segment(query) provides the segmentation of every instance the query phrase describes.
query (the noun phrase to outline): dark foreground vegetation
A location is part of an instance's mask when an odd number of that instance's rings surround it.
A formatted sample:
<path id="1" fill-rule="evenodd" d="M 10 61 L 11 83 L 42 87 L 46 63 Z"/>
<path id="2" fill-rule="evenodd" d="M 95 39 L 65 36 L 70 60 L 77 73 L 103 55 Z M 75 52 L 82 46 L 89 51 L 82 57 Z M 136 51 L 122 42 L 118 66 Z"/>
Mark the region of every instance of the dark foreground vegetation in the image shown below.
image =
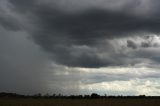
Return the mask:
<path id="1" fill-rule="evenodd" d="M 160 96 L 147 96 L 143 95 L 137 96 L 110 96 L 104 95 L 106 96 L 101 96 L 95 93 L 94 93 L 90 95 L 74 95 L 68 96 L 58 95 L 52 94 L 54 95 L 49 95 L 47 94 L 42 96 L 41 94 L 32 95 L 32 96 L 21 95 L 14 93 L 0 93 L 0 106 L 160 106 Z"/>

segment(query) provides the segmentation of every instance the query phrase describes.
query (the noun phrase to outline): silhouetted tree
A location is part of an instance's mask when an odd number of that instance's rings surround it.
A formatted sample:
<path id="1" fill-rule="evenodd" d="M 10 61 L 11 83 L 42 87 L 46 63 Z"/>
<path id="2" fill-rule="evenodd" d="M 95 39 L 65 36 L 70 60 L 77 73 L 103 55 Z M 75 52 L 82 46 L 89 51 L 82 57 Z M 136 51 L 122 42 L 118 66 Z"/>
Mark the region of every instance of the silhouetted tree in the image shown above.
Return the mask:
<path id="1" fill-rule="evenodd" d="M 143 95 L 139 95 L 140 98 L 145 98 L 147 96 Z"/>
<path id="2" fill-rule="evenodd" d="M 101 96 L 95 93 L 92 93 L 91 96 L 91 98 L 99 98 Z"/>

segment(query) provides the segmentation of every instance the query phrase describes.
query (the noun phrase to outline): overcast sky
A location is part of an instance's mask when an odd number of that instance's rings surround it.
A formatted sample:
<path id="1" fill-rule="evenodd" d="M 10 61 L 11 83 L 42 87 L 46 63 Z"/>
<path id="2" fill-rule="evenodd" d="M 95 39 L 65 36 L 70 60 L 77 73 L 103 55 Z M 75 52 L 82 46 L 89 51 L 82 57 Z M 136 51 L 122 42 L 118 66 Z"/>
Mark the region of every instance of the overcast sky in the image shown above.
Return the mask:
<path id="1" fill-rule="evenodd" d="M 47 93 L 54 94 L 52 93 L 59 94 L 60 93 L 65 95 L 76 94 L 89 94 L 94 92 L 103 95 L 103 94 L 114 95 L 139 95 L 143 94 L 148 95 L 160 95 L 160 17 L 160 0 L 0 0 L 0 92 L 13 92 L 23 94 Z"/>

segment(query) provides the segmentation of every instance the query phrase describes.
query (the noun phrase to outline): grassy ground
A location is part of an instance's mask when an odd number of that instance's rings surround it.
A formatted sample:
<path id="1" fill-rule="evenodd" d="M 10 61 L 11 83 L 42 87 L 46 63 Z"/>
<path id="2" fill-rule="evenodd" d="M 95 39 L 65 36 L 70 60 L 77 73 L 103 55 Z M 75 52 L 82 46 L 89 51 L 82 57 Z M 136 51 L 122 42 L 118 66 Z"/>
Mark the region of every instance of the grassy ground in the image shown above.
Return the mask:
<path id="1" fill-rule="evenodd" d="M 75 100 L 71 99 L 0 99 L 0 106 L 160 106 L 160 99 L 73 99 Z"/>

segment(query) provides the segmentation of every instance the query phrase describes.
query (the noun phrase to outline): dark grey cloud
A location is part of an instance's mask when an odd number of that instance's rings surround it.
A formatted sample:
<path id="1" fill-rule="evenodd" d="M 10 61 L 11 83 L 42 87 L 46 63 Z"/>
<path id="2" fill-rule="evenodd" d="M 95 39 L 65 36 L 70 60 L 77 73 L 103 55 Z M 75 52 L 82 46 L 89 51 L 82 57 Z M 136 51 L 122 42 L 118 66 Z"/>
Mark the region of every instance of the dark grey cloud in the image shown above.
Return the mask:
<path id="1" fill-rule="evenodd" d="M 14 21 L 14 19 L 7 17 L 0 17 L 0 25 L 9 30 L 20 30 L 20 28 L 18 24 Z"/>
<path id="2" fill-rule="evenodd" d="M 127 40 L 127 46 L 132 48 L 135 49 L 137 48 L 137 46 L 133 41 L 129 40 Z"/>
<path id="3" fill-rule="evenodd" d="M 22 13 L 26 13 L 26 12 L 31 10 L 36 7 L 33 6 L 35 6 L 36 0 L 26 0 L 28 1 L 22 0 L 9 0 L 10 3 L 14 5 L 14 7 L 10 7 L 14 10 Z"/>
<path id="4" fill-rule="evenodd" d="M 91 67 L 98 67 L 112 65 L 116 65 L 115 64 L 111 62 L 106 62 L 109 60 L 100 59 L 96 56 L 96 52 L 88 53 L 81 53 L 84 55 L 79 55 L 78 58 L 71 53 L 71 52 L 75 52 L 71 49 L 70 49 L 72 45 L 82 45 L 95 46 L 100 39 L 105 39 L 117 37 L 122 37 L 126 35 L 129 33 L 137 31 L 157 31 L 158 29 L 157 25 L 158 26 L 157 22 L 152 22 L 149 20 L 142 20 L 136 19 L 132 17 L 123 15 L 118 13 L 112 13 L 104 11 L 98 10 L 89 10 L 88 12 L 77 14 L 69 15 L 65 15 L 60 13 L 60 15 L 53 14 L 48 13 L 46 14 L 50 14 L 48 18 L 44 14 L 46 13 L 40 13 L 45 16 L 38 15 L 38 17 L 41 17 L 38 26 L 40 26 L 40 32 L 33 36 L 34 40 L 46 50 L 55 55 L 56 62 L 66 65 L 70 66 Z M 51 18 L 52 16 L 53 15 L 53 18 Z"/>
<path id="5" fill-rule="evenodd" d="M 31 17 L 32 23 L 36 30 L 31 30 L 33 40 L 42 47 L 42 49 L 50 53 L 51 56 L 56 63 L 73 67 L 101 67 L 113 65 L 113 66 L 118 65 L 126 65 L 126 59 L 121 59 L 124 58 L 123 54 L 110 53 L 110 48 L 108 44 L 105 53 L 115 54 L 110 57 L 115 57 L 119 58 L 119 61 L 124 61 L 119 63 L 112 59 L 108 59 L 100 58 L 99 53 L 98 55 L 99 50 L 97 47 L 98 44 L 101 44 L 101 40 L 106 39 L 120 38 L 124 37 L 129 36 L 134 33 L 145 32 L 155 33 L 159 33 L 159 29 L 160 25 L 159 21 L 160 19 L 154 16 L 154 15 L 148 18 L 140 16 L 132 15 L 127 12 L 119 11 L 112 11 L 109 9 L 91 7 L 81 11 L 74 12 L 70 12 L 64 11 L 66 9 L 61 9 L 57 6 L 61 6 L 55 2 L 55 7 L 46 3 L 42 4 L 42 1 L 34 0 L 35 1 L 30 1 L 9 0 L 16 10 L 15 11 L 21 10 L 28 14 L 28 13 L 32 14 L 33 18 Z M 81 46 L 85 45 L 89 47 L 93 47 L 98 50 L 92 51 L 72 49 L 74 45 Z M 129 40 L 127 42 L 127 46 L 136 49 L 136 44 Z M 148 43 L 142 43 L 142 48 Z M 67 1 L 70 3 L 73 1 Z M 130 8 L 127 6 L 124 8 Z M 121 1 L 124 2 L 126 1 Z M 135 62 L 130 62 L 133 63 Z"/>
<path id="6" fill-rule="evenodd" d="M 150 44 L 147 42 L 142 42 L 141 45 L 143 47 L 150 47 Z"/>

